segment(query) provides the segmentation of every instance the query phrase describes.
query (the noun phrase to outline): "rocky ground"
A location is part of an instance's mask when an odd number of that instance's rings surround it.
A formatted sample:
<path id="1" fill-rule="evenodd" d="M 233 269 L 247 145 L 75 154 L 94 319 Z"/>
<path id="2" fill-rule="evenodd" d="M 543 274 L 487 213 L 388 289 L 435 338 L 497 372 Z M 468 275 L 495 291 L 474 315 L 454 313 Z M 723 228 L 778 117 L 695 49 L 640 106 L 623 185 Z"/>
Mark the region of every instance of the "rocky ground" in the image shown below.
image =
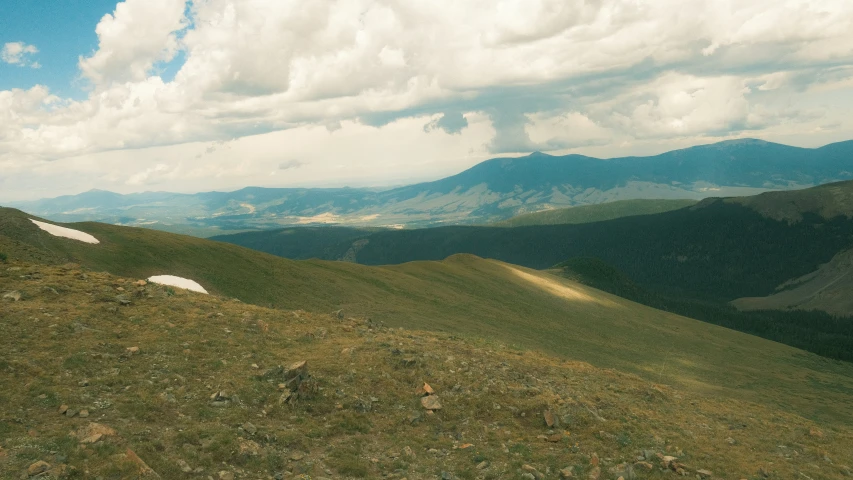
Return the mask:
<path id="1" fill-rule="evenodd" d="M 0 478 L 131 478 L 266 479 L 291 478 L 525 479 L 762 478 L 813 480 L 852 477 L 853 430 L 845 424 L 818 424 L 765 405 L 716 399 L 711 390 L 703 396 L 647 382 L 630 375 L 508 347 L 488 340 L 385 327 L 366 318 L 351 318 L 345 312 L 319 313 L 274 310 L 80 269 L 76 264 L 57 267 L 15 263 L 0 265 L 0 431 Z"/>

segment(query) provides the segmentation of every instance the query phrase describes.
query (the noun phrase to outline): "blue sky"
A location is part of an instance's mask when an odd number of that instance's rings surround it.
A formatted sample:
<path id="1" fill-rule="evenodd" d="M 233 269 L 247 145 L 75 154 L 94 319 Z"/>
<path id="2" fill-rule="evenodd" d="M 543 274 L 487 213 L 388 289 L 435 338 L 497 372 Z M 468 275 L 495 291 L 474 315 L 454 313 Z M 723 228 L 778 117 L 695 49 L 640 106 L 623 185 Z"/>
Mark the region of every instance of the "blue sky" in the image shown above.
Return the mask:
<path id="1" fill-rule="evenodd" d="M 100 19 L 115 8 L 116 0 L 26 0 L 16 1 L 8 0 L 0 8 L 0 30 L 3 42 L 22 42 L 29 45 L 36 45 L 40 52 L 31 57 L 42 65 L 37 69 L 0 63 L 0 90 L 15 88 L 28 88 L 37 84 L 46 85 L 55 93 L 64 97 L 85 98 L 85 82 L 75 81 L 80 76 L 77 66 L 78 56 L 92 52 L 98 47 L 98 38 L 94 29 Z"/>
<path id="2" fill-rule="evenodd" d="M 364 0 L 222 0 L 32 1 L 4 2 L 0 21 L 0 200 L 43 197 L 98 188 L 119 191 L 236 189 L 247 185 L 288 186 L 386 185 L 450 175 L 493 156 L 524 154 L 537 150 L 558 154 L 573 152 L 602 157 L 645 154 L 746 136 L 807 147 L 853 138 L 853 3 L 848 0 L 655 0 L 461 0 L 419 2 Z"/>

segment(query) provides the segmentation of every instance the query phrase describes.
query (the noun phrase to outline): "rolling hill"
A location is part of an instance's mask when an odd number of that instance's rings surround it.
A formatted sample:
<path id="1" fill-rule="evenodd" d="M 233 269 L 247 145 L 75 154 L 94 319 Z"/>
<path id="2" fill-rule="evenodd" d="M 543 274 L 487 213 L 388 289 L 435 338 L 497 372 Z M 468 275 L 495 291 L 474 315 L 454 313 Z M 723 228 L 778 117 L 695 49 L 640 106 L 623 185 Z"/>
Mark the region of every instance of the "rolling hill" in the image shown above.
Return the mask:
<path id="1" fill-rule="evenodd" d="M 622 200 L 593 205 L 589 205 L 549 210 L 516 216 L 506 220 L 494 223 L 493 226 L 513 227 L 539 225 L 577 224 L 609 220 L 630 216 L 655 214 L 688 207 L 693 205 L 697 202 L 693 200 L 676 200 L 639 199 L 635 200 Z"/>
<path id="2" fill-rule="evenodd" d="M 468 255 L 457 255 L 438 262 L 415 262 L 396 266 L 372 267 L 343 262 L 293 261 L 228 244 L 150 230 L 91 223 L 67 225 L 95 236 L 101 243 L 89 244 L 52 236 L 35 227 L 24 213 L 4 208 L 0 213 L 0 248 L 12 261 L 62 265 L 71 261 L 90 271 L 105 271 L 128 278 L 144 278 L 156 274 L 172 274 L 196 280 L 213 294 L 236 298 L 244 302 L 286 310 L 329 312 L 342 308 L 346 315 L 366 317 L 389 326 L 448 332 L 466 338 L 485 338 L 563 358 L 583 361 L 602 368 L 612 368 L 691 391 L 788 408 L 808 418 L 853 421 L 845 399 L 853 388 L 853 367 L 763 339 L 646 307 L 571 281 L 522 267 Z M 25 301 L 29 295 L 42 295 L 44 285 L 37 273 L 21 272 L 32 283 L 20 291 Z M 102 302 L 115 302 L 115 290 L 92 293 Z M 60 293 L 63 282 L 47 285 Z"/>
<path id="3" fill-rule="evenodd" d="M 657 326 L 653 317 L 622 312 L 628 323 L 611 326 L 607 354 L 635 343 L 632 322 L 653 337 L 660 328 L 679 340 L 699 335 L 688 357 L 676 343 L 640 354 L 663 360 L 651 375 L 641 377 L 571 359 L 578 351 L 556 356 L 487 338 L 387 326 L 362 316 L 263 308 L 222 297 L 192 293 L 70 265 L 52 266 L 14 261 L 0 267 L 0 291 L 19 295 L 1 299 L 0 380 L 5 387 L 0 394 L 0 477 L 137 479 L 208 478 L 486 478 L 665 478 L 676 475 L 704 478 L 794 478 L 829 479 L 849 476 L 853 428 L 848 393 L 851 388 L 850 365 L 835 365 L 789 348 L 673 316 Z M 576 308 L 579 301 L 607 302 L 607 296 L 522 269 L 561 295 L 563 312 Z M 734 368 L 723 388 L 755 393 L 754 401 L 737 400 L 710 383 L 721 362 Z M 469 258 L 461 264 L 507 271 L 516 267 Z M 688 370 L 702 375 L 683 387 L 664 384 Z M 574 324 L 611 322 L 603 316 L 594 321 L 565 321 L 565 330 Z M 807 411 L 799 410 L 813 396 Z"/>
<path id="4" fill-rule="evenodd" d="M 757 140 L 746 139 L 697 146 L 653 156 L 601 159 L 580 155 L 553 156 L 537 152 L 523 157 L 488 160 L 458 174 L 440 180 L 384 190 L 351 188 L 332 189 L 278 188 L 246 188 L 232 192 L 210 192 L 191 194 L 152 192 L 124 195 L 100 191 L 10 205 L 56 221 L 78 221 L 91 220 L 175 231 L 207 236 L 240 230 L 267 229 L 290 225 L 319 224 L 380 227 L 399 226 L 414 227 L 453 224 L 481 224 L 503 220 L 521 214 L 557 208 L 630 199 L 702 199 L 711 196 L 749 195 L 768 190 L 785 190 L 853 178 L 853 141 L 837 143 L 814 149 L 794 147 Z"/>

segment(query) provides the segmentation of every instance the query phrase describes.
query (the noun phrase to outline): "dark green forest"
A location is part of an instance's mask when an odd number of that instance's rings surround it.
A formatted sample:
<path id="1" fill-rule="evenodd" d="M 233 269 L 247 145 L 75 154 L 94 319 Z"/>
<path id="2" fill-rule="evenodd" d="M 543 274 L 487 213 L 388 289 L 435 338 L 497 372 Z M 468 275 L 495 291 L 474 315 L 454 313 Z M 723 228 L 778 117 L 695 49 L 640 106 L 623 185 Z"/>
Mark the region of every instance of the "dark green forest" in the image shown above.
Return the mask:
<path id="1" fill-rule="evenodd" d="M 626 275 L 600 259 L 591 257 L 577 257 L 558 264 L 553 269 L 560 275 L 590 286 L 651 307 L 751 334 L 799 348 L 829 358 L 853 362 L 853 319 L 833 316 L 821 311 L 805 311 L 801 310 L 783 311 L 769 310 L 742 312 L 727 304 L 717 303 L 663 295 L 639 286 Z"/>

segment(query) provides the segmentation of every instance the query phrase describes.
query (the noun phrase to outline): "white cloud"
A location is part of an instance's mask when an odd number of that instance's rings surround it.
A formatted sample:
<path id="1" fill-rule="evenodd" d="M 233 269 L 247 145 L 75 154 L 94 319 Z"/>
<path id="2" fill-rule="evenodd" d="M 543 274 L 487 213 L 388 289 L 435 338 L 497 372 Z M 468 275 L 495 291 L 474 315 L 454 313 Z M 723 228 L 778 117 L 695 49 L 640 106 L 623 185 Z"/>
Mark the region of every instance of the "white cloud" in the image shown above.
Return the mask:
<path id="1" fill-rule="evenodd" d="M 9 42 L 4 44 L 3 48 L 0 52 L 0 60 L 8 64 L 37 69 L 42 66 L 37 62 L 30 61 L 29 57 L 39 52 L 38 48 L 33 45 L 29 45 L 22 42 Z"/>
<path id="2" fill-rule="evenodd" d="M 199 152 L 147 162 L 114 183 L 125 186 L 190 178 L 195 172 L 232 171 L 240 138 L 253 138 L 252 146 L 271 132 L 326 132 L 325 142 L 342 142 L 347 136 L 333 130 L 355 131 L 357 124 L 396 125 L 398 134 L 412 139 L 411 150 L 429 151 L 428 143 L 450 131 L 470 140 L 473 130 L 497 132 L 476 147 L 509 152 L 537 148 L 559 150 L 618 142 L 618 149 L 668 140 L 674 146 L 686 138 L 719 137 L 760 133 L 769 136 L 836 125 L 832 134 L 824 127 L 821 138 L 838 138 L 849 124 L 844 103 L 827 97 L 853 97 L 849 66 L 853 65 L 853 3 L 845 0 L 660 1 L 612 0 L 435 0 L 427 3 L 398 0 L 332 0 L 312 2 L 286 0 L 126 0 L 97 24 L 98 49 L 79 60 L 80 72 L 94 87 L 84 100 L 60 99 L 41 86 L 0 92 L 0 164 L 21 170 L 48 160 L 77 166 L 80 158 L 121 158 L 131 149 L 166 146 L 176 153 L 182 145 L 239 139 L 197 160 L 208 162 L 201 171 L 191 166 Z M 322 175 L 318 153 L 333 151 L 308 140 L 311 136 L 282 135 L 299 154 L 276 155 L 262 172 L 244 165 L 251 177 L 230 177 L 235 184 L 270 173 L 307 180 Z M 357 158 L 363 166 L 352 173 L 373 172 L 391 154 L 380 149 L 374 155 Z M 184 61 L 172 80 L 163 79 L 157 71 L 181 52 Z M 298 158 L 307 165 L 281 171 L 282 158 Z M 459 158 L 458 152 L 448 146 L 433 153 Z M 261 153 L 244 150 L 238 154 L 258 159 Z M 419 131 L 402 134 L 400 124 Z"/>
<path id="3" fill-rule="evenodd" d="M 82 74 L 98 86 L 111 82 L 144 81 L 153 67 L 157 62 L 170 61 L 178 51 L 178 41 L 176 32 L 186 27 L 186 20 L 184 16 L 185 0 L 127 0 L 117 4 L 114 12 L 103 17 L 95 28 L 99 41 L 99 47 L 90 57 L 80 57 L 79 66 Z"/>

